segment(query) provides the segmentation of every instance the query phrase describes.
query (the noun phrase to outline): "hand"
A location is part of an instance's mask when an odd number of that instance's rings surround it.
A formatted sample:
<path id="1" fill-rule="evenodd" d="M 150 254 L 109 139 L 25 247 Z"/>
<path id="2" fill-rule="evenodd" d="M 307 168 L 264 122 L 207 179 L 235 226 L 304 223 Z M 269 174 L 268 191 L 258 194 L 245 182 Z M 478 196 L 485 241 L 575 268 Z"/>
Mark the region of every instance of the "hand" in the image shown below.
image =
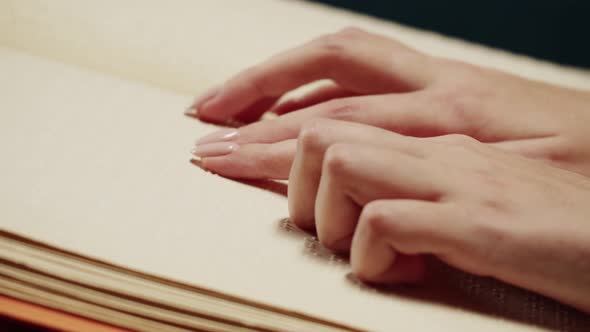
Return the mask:
<path id="1" fill-rule="evenodd" d="M 416 138 L 403 136 L 370 126 L 331 120 L 317 120 L 303 128 L 299 137 L 297 151 L 289 179 L 289 208 L 291 220 L 302 228 L 315 227 L 321 243 L 336 251 L 351 251 L 351 264 L 354 273 L 363 280 L 374 283 L 416 282 L 424 275 L 423 254 L 432 254 L 448 264 L 477 275 L 490 276 L 546 295 L 590 313 L 590 180 L 578 174 L 560 169 L 498 149 L 461 135 L 442 136 L 435 138 Z"/>
<path id="2" fill-rule="evenodd" d="M 413 50 L 391 39 L 354 29 L 346 29 L 333 35 L 328 35 L 276 56 L 239 74 L 221 86 L 203 95 L 191 108 L 201 119 L 221 123 L 229 120 L 254 121 L 266 111 L 282 114 L 278 119 L 253 123 L 236 130 L 224 130 L 202 139 L 194 152 L 203 159 L 203 166 L 222 175 L 245 178 L 286 178 L 295 154 L 295 140 L 305 122 L 315 118 L 329 118 L 366 124 L 417 137 L 428 137 L 455 133 L 468 135 L 480 141 L 533 158 L 549 161 L 552 165 L 590 176 L 590 132 L 586 127 L 590 120 L 590 95 L 586 93 L 530 81 L 503 73 L 449 60 L 432 57 Z M 277 103 L 278 99 L 291 90 L 318 79 L 332 79 L 331 83 L 300 99 Z"/>

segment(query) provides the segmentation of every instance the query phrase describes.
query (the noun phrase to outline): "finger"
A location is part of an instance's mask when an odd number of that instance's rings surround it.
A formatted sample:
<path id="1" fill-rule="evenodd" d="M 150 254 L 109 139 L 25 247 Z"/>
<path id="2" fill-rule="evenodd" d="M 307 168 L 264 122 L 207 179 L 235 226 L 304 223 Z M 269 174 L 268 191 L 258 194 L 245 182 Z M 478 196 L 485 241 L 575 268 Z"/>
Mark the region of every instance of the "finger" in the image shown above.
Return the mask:
<path id="1" fill-rule="evenodd" d="M 251 105 L 245 108 L 241 113 L 230 119 L 219 120 L 200 117 L 199 116 L 196 108 L 190 108 L 185 111 L 185 115 L 198 118 L 203 122 L 218 125 L 225 127 L 230 127 L 237 128 L 257 121 L 261 119 L 261 115 L 263 115 L 275 105 L 278 103 L 279 98 L 271 97 L 263 98 Z"/>
<path id="2" fill-rule="evenodd" d="M 239 114 L 245 108 L 253 104 L 258 100 L 269 97 L 278 97 L 291 90 L 310 82 L 322 79 L 331 79 L 346 89 L 360 93 L 380 93 L 400 91 L 410 91 L 424 87 L 432 78 L 432 66 L 427 65 L 426 57 L 392 40 L 354 29 L 348 29 L 338 33 L 326 36 L 275 56 L 264 62 L 241 73 L 227 81 L 215 97 L 199 106 L 199 116 L 206 119 L 226 120 Z"/>
<path id="3" fill-rule="evenodd" d="M 425 275 L 424 262 L 420 254 L 431 254 L 443 256 L 448 256 L 460 241 L 458 231 L 456 214 L 449 205 L 441 203 L 416 200 L 376 200 L 366 205 L 362 211 L 352 243 L 351 256 L 351 263 L 353 271 L 361 280 L 374 283 L 414 282 L 419 280 Z"/>
<path id="4" fill-rule="evenodd" d="M 199 115 L 199 109 L 206 103 L 213 99 L 221 91 L 221 85 L 208 90 L 202 95 L 196 98 L 194 102 L 185 110 L 184 114 L 190 117 L 196 117 L 205 122 L 227 126 L 236 127 L 235 123 L 241 125 L 250 123 L 259 120 L 260 116 L 268 110 L 277 105 L 277 103 L 280 98 L 276 97 L 265 97 L 258 100 L 254 103 L 244 108 L 240 114 L 234 118 L 230 119 L 217 120 L 213 118 L 201 117 Z"/>
<path id="5" fill-rule="evenodd" d="M 299 97 L 291 98 L 277 104 L 267 111 L 282 115 L 297 110 L 303 109 L 329 100 L 347 97 L 355 96 L 356 94 L 337 85 L 332 83 L 332 84 L 323 85 Z"/>
<path id="6" fill-rule="evenodd" d="M 232 136 L 232 140 L 240 144 L 245 143 L 270 143 L 297 137 L 304 123 L 308 122 L 312 119 L 326 118 L 361 123 L 385 129 L 409 136 L 424 137 L 444 135 L 450 133 L 467 133 L 471 131 L 470 124 L 457 117 L 453 113 L 431 107 L 425 101 L 425 93 L 420 93 L 376 95 L 372 96 L 360 96 L 337 99 L 315 105 L 299 111 L 286 114 L 273 120 L 258 122 L 240 128 Z M 210 141 L 210 137 L 219 137 L 224 135 L 216 132 L 203 139 L 205 141 Z"/>
<path id="7" fill-rule="evenodd" d="M 509 140 L 498 142 L 488 143 L 488 145 L 496 147 L 505 150 L 517 153 L 526 157 L 536 159 L 541 159 L 550 158 L 554 160 L 560 160 L 560 151 L 564 151 L 564 143 L 562 137 L 544 137 L 540 138 L 536 138 L 513 140 Z"/>
<path id="8" fill-rule="evenodd" d="M 430 162 L 392 149 L 364 145 L 334 144 L 326 152 L 322 168 L 322 172 L 315 204 L 315 216 L 316 228 L 320 241 L 327 247 L 338 251 L 347 250 L 346 246 L 352 235 L 357 221 L 360 208 L 371 201 L 381 199 L 405 199 L 438 200 L 447 192 L 449 187 L 444 177 Z"/>
<path id="9" fill-rule="evenodd" d="M 465 135 L 461 134 L 450 134 L 448 135 L 444 135 L 424 138 L 423 141 L 426 142 L 436 143 L 443 144 L 452 145 L 456 145 L 472 143 L 480 143 L 478 140 L 470 136 Z"/>
<path id="10" fill-rule="evenodd" d="M 312 228 L 315 212 L 315 204 L 325 152 L 332 145 L 339 143 L 348 143 L 363 144 L 391 149 L 417 157 L 422 157 L 426 155 L 426 144 L 417 145 L 417 140 L 392 133 L 383 129 L 355 123 L 324 119 L 318 119 L 306 124 L 299 134 L 297 142 L 297 149 L 289 177 L 289 209 L 291 220 L 301 227 Z"/>
<path id="11" fill-rule="evenodd" d="M 201 159 L 201 166 L 210 171 L 227 177 L 247 179 L 287 179 L 295 152 L 296 144 L 296 140 L 289 140 L 273 144 L 248 144 L 239 146 L 233 143 L 220 143 L 226 146 L 216 147 L 217 151 L 205 151 L 197 149 L 193 150 L 193 154 Z"/>
<path id="12" fill-rule="evenodd" d="M 259 120 L 262 115 L 270 109 L 278 102 L 279 98 L 277 97 L 265 97 L 267 98 L 262 98 L 245 108 L 238 114 L 231 119 L 241 123 L 246 124 L 252 123 Z"/>
<path id="13" fill-rule="evenodd" d="M 301 202 L 292 211 L 292 215 L 303 224 L 313 220 L 313 205 L 319 180 L 319 174 L 315 175 L 309 170 L 313 169 L 312 164 L 296 167 L 296 174 L 303 174 L 305 169 L 305 175 L 293 175 L 289 176 L 296 153 L 296 140 L 292 139 L 272 144 L 245 143 L 226 141 L 218 143 L 201 144 L 192 151 L 196 156 L 202 158 L 208 170 L 225 176 L 255 179 L 285 179 L 290 178 L 292 189 L 305 188 L 305 192 L 301 194 L 297 191 L 292 192 L 293 202 Z M 358 143 L 366 143 L 376 145 L 389 145 L 407 153 L 414 155 L 424 154 L 420 146 L 415 146 L 412 140 L 385 130 L 356 123 L 325 119 L 318 119 L 308 124 L 299 135 L 300 147 L 299 151 L 306 156 L 306 160 L 319 160 L 315 164 L 319 171 L 325 150 L 332 144 L 339 142 Z M 219 149 L 221 145 L 221 150 L 214 153 L 209 149 L 210 144 Z M 226 146 L 240 147 L 234 151 Z M 300 180 L 307 184 L 297 185 Z M 232 136 L 231 131 L 225 136 Z M 299 196 L 306 200 L 298 200 Z"/>
<path id="14" fill-rule="evenodd" d="M 553 137 L 547 137 L 504 141 L 500 142 L 490 143 L 488 145 L 523 156 L 528 158 L 540 160 L 550 164 L 555 167 L 567 170 L 584 175 L 588 175 L 588 170 L 584 167 L 584 163 L 572 163 L 570 159 L 572 155 L 583 155 L 583 152 L 576 153 L 571 151 L 571 145 L 564 137 L 555 136 Z"/>
<path id="15" fill-rule="evenodd" d="M 220 91 L 221 87 L 222 86 L 216 86 L 207 90 L 202 94 L 196 98 L 195 99 L 191 105 L 185 110 L 185 115 L 192 116 L 197 116 L 197 110 L 206 102 L 213 98 Z"/>

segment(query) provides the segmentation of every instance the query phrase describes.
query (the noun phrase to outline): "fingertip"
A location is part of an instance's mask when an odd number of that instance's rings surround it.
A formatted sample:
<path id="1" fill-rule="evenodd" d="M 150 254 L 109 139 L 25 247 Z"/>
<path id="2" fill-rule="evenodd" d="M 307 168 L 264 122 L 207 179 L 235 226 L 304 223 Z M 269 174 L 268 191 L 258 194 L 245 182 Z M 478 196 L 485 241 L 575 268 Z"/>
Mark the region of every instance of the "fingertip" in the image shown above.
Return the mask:
<path id="1" fill-rule="evenodd" d="M 289 199 L 289 217 L 292 222 L 298 227 L 305 230 L 312 231 L 316 230 L 316 227 L 314 218 L 306 215 L 301 215 L 301 213 L 292 206 L 293 199 Z M 292 198 L 292 194 L 287 196 Z M 289 188 L 293 188 L 290 185 Z"/>
<path id="2" fill-rule="evenodd" d="M 184 115 L 194 118 L 198 118 L 198 109 L 194 106 L 196 105 L 192 104 L 184 110 Z"/>
<path id="3" fill-rule="evenodd" d="M 198 168 L 204 169 L 204 165 L 203 167 L 201 158 L 192 158 L 188 161 L 195 166 L 200 167 Z"/>
<path id="4" fill-rule="evenodd" d="M 221 156 L 209 157 L 201 158 L 200 162 L 201 168 L 202 168 L 213 173 L 232 178 L 243 178 L 247 179 L 252 178 L 257 178 L 253 173 L 252 175 L 252 170 L 246 165 L 230 155 L 226 156 Z"/>
<path id="5" fill-rule="evenodd" d="M 329 249 L 339 254 L 345 254 L 350 252 L 351 245 L 353 236 L 348 236 L 338 240 L 334 241 L 330 244 L 326 246 Z"/>
<path id="6" fill-rule="evenodd" d="M 249 124 L 260 120 L 261 116 L 275 104 L 278 98 L 274 97 L 265 97 L 250 103 L 246 103 L 236 96 L 231 93 L 222 92 L 211 99 L 205 102 L 196 109 L 198 117 L 201 121 L 217 124 L 221 124 L 225 125 L 229 123 Z"/>
<path id="7" fill-rule="evenodd" d="M 197 96 L 193 101 L 189 107 L 187 107 L 184 113 L 187 115 L 194 116 L 196 117 L 206 103 L 217 96 L 221 90 L 221 86 L 216 86 L 207 90 L 203 93 Z"/>
<path id="8" fill-rule="evenodd" d="M 220 108 L 216 105 L 218 105 L 221 99 L 219 94 L 209 99 L 199 105 L 194 107 L 196 116 L 201 120 L 205 122 L 217 123 L 221 123 L 227 118 L 222 112 L 216 111 Z"/>
<path id="9" fill-rule="evenodd" d="M 426 274 L 426 265 L 423 257 L 419 255 L 407 255 L 399 253 L 394 253 L 392 256 L 392 260 L 385 270 L 377 272 L 367 273 L 364 271 L 355 271 L 359 279 L 365 282 L 378 285 L 399 284 L 413 284 L 422 282 L 425 278 Z"/>
<path id="10" fill-rule="evenodd" d="M 240 145 L 240 149 L 233 149 L 230 153 L 219 156 L 214 156 L 202 158 L 201 165 L 206 169 L 220 175 L 233 178 L 248 179 L 273 179 L 282 180 L 287 179 L 294 153 L 294 142 L 281 142 L 274 144 L 252 144 Z"/>

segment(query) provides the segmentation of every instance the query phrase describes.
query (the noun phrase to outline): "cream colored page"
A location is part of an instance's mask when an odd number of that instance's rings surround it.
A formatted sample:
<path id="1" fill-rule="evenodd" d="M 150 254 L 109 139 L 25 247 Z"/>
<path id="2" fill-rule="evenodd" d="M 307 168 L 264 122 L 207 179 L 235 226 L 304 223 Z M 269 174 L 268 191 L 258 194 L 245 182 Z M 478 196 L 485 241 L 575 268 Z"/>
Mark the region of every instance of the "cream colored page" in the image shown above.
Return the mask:
<path id="1" fill-rule="evenodd" d="M 282 196 L 206 173 L 189 162 L 189 150 L 195 138 L 213 129 L 183 116 L 181 111 L 190 98 L 136 83 L 127 82 L 100 74 L 8 50 L 0 50 L 0 124 L 2 160 L 0 164 L 0 227 L 71 250 L 143 271 L 368 329 L 382 331 L 397 329 L 417 331 L 498 330 L 527 330 L 531 328 L 456 309 L 395 296 L 381 296 L 355 288 L 345 278 L 347 265 L 328 264 L 303 254 L 303 242 L 299 238 L 282 234 L 277 226 L 278 220 L 287 214 L 286 199 Z"/>
<path id="2" fill-rule="evenodd" d="M 450 57 L 499 68 L 532 78 L 582 88 L 590 89 L 590 74 L 586 71 L 562 68 L 461 42 L 430 33 L 421 32 L 395 24 L 301 1 L 257 0 L 150 0 L 146 1 L 122 0 L 80 1 L 76 0 L 2 0 L 0 4 L 0 11 L 9 7 L 14 26 L 12 46 L 38 54 L 93 68 L 99 71 L 141 81 L 183 93 L 193 94 L 201 91 L 203 87 L 222 81 L 234 73 L 279 51 L 306 41 L 321 34 L 328 33 L 352 25 L 391 36 L 421 50 L 439 56 Z"/>
<path id="3" fill-rule="evenodd" d="M 204 241 L 202 237 L 194 236 L 193 232 L 185 232 L 185 226 L 167 229 L 169 222 L 182 223 L 183 218 L 177 219 L 177 215 L 185 215 L 187 211 L 175 208 L 184 205 L 188 199 L 190 204 L 199 207 L 199 211 L 192 211 L 194 220 L 207 222 L 192 227 L 208 227 L 217 220 L 221 220 L 225 225 L 239 223 L 238 219 L 229 217 L 234 216 L 264 220 L 266 235 L 280 236 L 276 230 L 275 223 L 278 218 L 285 215 L 284 201 L 270 194 L 225 181 L 212 176 L 197 181 L 199 189 L 203 191 L 214 190 L 242 193 L 241 200 L 253 200 L 260 194 L 260 201 L 277 200 L 277 204 L 265 203 L 261 204 L 268 210 L 257 211 L 252 216 L 246 206 L 237 209 L 236 214 L 226 210 L 235 208 L 233 194 L 201 198 L 193 195 L 193 188 L 175 187 L 176 182 L 162 186 L 159 178 L 154 180 L 154 169 L 158 175 L 174 172 L 172 166 L 163 166 L 159 163 L 154 167 L 148 161 L 158 160 L 160 153 L 164 155 L 177 151 L 179 158 L 187 159 L 191 141 L 203 133 L 204 127 L 180 119 L 177 114 L 190 100 L 189 97 L 172 96 L 165 102 L 160 94 L 167 94 L 152 88 L 143 87 L 133 93 L 128 92 L 120 96 L 118 90 L 112 87 L 113 82 L 105 83 L 111 79 L 104 78 L 105 82 L 95 84 L 94 89 L 85 90 L 85 94 L 78 91 L 78 83 L 63 83 L 60 92 L 49 104 L 54 111 L 70 112 L 93 121 L 85 122 L 80 117 L 78 121 L 89 127 L 77 127 L 76 131 L 57 136 L 52 136 L 52 124 L 64 125 L 61 121 L 51 117 L 47 123 L 38 122 L 39 128 L 21 127 L 35 132 L 40 129 L 41 136 L 33 135 L 27 138 L 29 144 L 34 145 L 36 140 L 53 147 L 52 152 L 60 156 L 67 154 L 73 143 L 69 140 L 81 140 L 75 144 L 74 151 L 83 150 L 83 138 L 90 139 L 89 150 L 96 148 L 96 144 L 101 144 L 99 132 L 107 128 L 118 128 L 118 133 L 124 136 L 123 130 L 129 130 L 126 144 L 122 146 L 105 142 L 94 153 L 87 151 L 89 159 L 85 161 L 87 168 L 79 168 L 81 161 L 76 159 L 77 155 L 67 157 L 64 162 L 71 159 L 76 162 L 72 167 L 83 170 L 69 184 L 67 179 L 68 173 L 77 174 L 66 168 L 59 168 L 55 165 L 46 169 L 40 164 L 29 164 L 24 161 L 37 159 L 21 159 L 22 164 L 13 164 L 11 167 L 29 171 L 29 189 L 16 187 L 6 190 L 1 194 L 13 196 L 15 191 L 22 195 L 13 197 L 14 201 L 35 193 L 30 200 L 24 199 L 15 208 L 22 208 L 35 223 L 20 226 L 33 228 L 32 232 L 51 240 L 57 234 L 65 238 L 56 237 L 55 241 L 67 243 L 72 249 L 80 249 L 100 257 L 109 257 L 118 262 L 160 274 L 170 275 L 181 280 L 199 283 L 218 289 L 257 298 L 260 293 L 264 301 L 305 310 L 311 300 L 292 290 L 289 286 L 295 271 L 300 271 L 300 266 L 279 266 L 288 272 L 285 280 L 276 280 L 270 287 L 263 282 L 258 286 L 255 273 L 243 276 L 240 272 L 245 266 L 229 262 L 225 250 L 214 251 L 208 242 L 194 248 L 194 243 L 182 242 L 181 238 L 189 238 L 193 241 Z M 323 33 L 331 32 L 348 25 L 357 25 L 370 30 L 388 34 L 429 53 L 451 57 L 500 68 L 530 77 L 581 88 L 590 88 L 590 77 L 587 72 L 566 69 L 474 46 L 372 19 L 298 1 L 253 0 L 246 1 L 184 0 L 154 1 L 87 1 L 57 0 L 49 2 L 38 0 L 0 0 L 0 28 L 7 27 L 0 32 L 0 42 L 22 50 L 90 68 L 105 73 L 147 83 L 184 94 L 196 93 L 271 54 Z M 333 309 L 319 308 L 322 306 L 329 307 L 338 301 L 332 299 L 318 300 L 314 295 L 312 299 L 319 302 L 316 307 L 310 308 L 330 316 L 343 317 L 345 321 L 372 322 L 361 326 L 382 326 L 378 324 L 385 315 L 402 315 L 413 311 L 413 304 L 397 302 L 392 310 L 390 302 L 372 316 L 370 312 L 355 317 L 347 307 Z M 155 113 L 148 117 L 136 117 L 135 109 L 167 110 L 175 114 L 167 121 L 180 121 L 167 127 L 175 129 L 163 129 L 159 126 L 156 132 L 164 130 L 160 133 L 176 143 L 167 141 L 157 143 L 152 152 L 148 156 L 146 141 L 140 134 L 146 125 L 145 121 L 153 121 L 151 130 L 161 121 L 157 117 L 168 113 Z M 242 234 L 229 236 L 225 228 L 205 229 L 194 229 L 210 236 L 212 240 L 227 239 L 222 248 L 228 247 L 228 252 L 236 253 L 239 262 L 243 239 L 234 243 L 236 238 L 250 238 L 262 241 L 261 245 L 251 247 L 254 258 L 258 252 L 269 250 L 264 241 L 252 236 L 258 236 L 262 230 L 255 229 Z M 158 228 L 151 227 L 150 233 L 141 234 L 142 240 L 126 240 L 138 229 L 137 224 L 143 222 L 133 217 L 138 215 L 140 206 L 148 210 L 143 214 L 149 214 L 149 208 L 160 203 L 157 197 L 161 196 L 166 200 L 170 197 L 169 193 L 178 190 L 185 193 L 180 201 L 172 201 L 157 207 L 158 214 L 151 218 L 160 218 L 160 224 L 151 219 Z M 343 273 L 340 269 L 316 264 L 308 260 L 301 261 L 301 242 L 282 238 L 279 244 L 294 241 L 288 248 L 282 248 L 283 252 L 278 252 L 276 258 L 295 264 L 292 260 L 293 254 L 298 258 L 294 261 L 304 265 L 310 264 L 320 271 L 324 271 L 327 278 L 341 278 Z M 86 208 L 102 208 L 103 214 L 92 219 L 96 228 L 86 228 L 86 224 L 79 225 L 80 229 L 72 228 L 71 234 L 63 232 L 63 228 L 54 223 L 41 224 L 38 221 L 53 213 L 53 222 L 67 220 L 81 220 L 80 212 Z M 47 107 L 36 103 L 22 106 L 32 114 L 21 114 L 11 122 L 4 119 L 14 115 L 2 114 L 0 119 L 6 124 L 0 126 L 4 134 L 23 134 L 14 122 L 23 123 L 27 122 L 26 116 L 37 117 L 37 112 L 44 111 Z M 96 185 L 97 192 L 86 200 L 73 190 L 84 184 L 79 178 L 83 175 L 90 177 L 95 163 L 106 167 L 97 169 L 108 173 L 89 183 Z M 184 266 L 177 261 L 170 261 L 169 256 L 180 247 L 186 247 L 187 257 L 204 266 L 206 271 L 193 271 L 197 265 Z M 79 209 L 63 208 L 70 205 L 55 205 L 50 201 L 51 197 L 68 200 L 71 196 L 84 202 Z M 339 298 L 341 289 L 349 289 L 338 279 L 338 283 L 329 282 L 330 286 L 317 286 L 327 288 L 320 293 Z M 120 191 L 113 192 L 113 188 L 118 189 L 116 176 L 124 178 L 123 184 L 127 184 L 133 194 L 137 189 L 140 193 L 131 201 L 127 198 L 128 192 Z M 154 240 L 158 248 L 170 245 L 162 254 L 144 253 L 142 245 Z M 73 102 L 66 99 L 70 89 L 73 96 L 80 94 L 95 102 L 91 104 L 77 102 L 63 110 L 63 105 L 69 105 Z M 247 261 L 248 265 L 247 269 L 262 270 L 268 266 L 264 263 L 266 258 L 263 254 L 257 264 Z M 353 299 L 362 305 L 382 306 L 383 300 L 368 299 Z M 29 158 L 38 158 L 32 152 L 21 149 L 17 143 L 11 151 Z M 31 91 L 28 99 L 3 100 L 0 104 L 4 106 L 12 102 L 34 102 L 36 94 Z M 146 191 L 137 184 L 149 183 L 156 180 L 154 186 L 164 191 Z M 138 160 L 155 168 L 150 171 L 143 171 L 132 164 Z M 116 109 L 115 117 L 98 117 L 105 112 L 103 108 L 111 110 Z M 419 313 L 435 314 L 440 312 L 426 307 L 420 306 Z M 409 321 L 416 326 L 430 327 L 429 322 L 416 322 L 412 321 L 416 316 L 410 316 Z M 35 204 L 43 199 L 48 200 L 35 208 L 28 209 L 21 204 Z M 115 246 L 105 245 L 106 238 L 116 238 L 119 244 Z M 316 276 L 310 275 L 302 284 L 314 285 Z M 84 236 L 77 236 L 78 232 L 88 235 L 97 234 L 94 242 L 89 240 Z M 293 291 L 292 297 L 284 303 L 280 296 Z M 466 315 L 460 321 L 462 325 L 474 318 L 472 315 Z M 39 93 L 47 98 L 49 93 L 44 91 L 45 87 L 38 86 Z M 179 177 L 176 179 L 187 187 L 190 180 Z M 144 100 L 149 96 L 158 95 L 158 102 Z M 442 314 L 441 319 L 454 319 L 455 315 Z M 106 196 L 109 204 L 104 200 L 94 201 L 89 199 Z M 51 73 L 45 73 L 45 81 L 37 84 L 47 84 Z M 20 68 L 17 76 L 32 70 Z M 113 223 L 120 228 L 120 232 L 113 233 Z M 128 248 L 120 250 L 121 243 L 129 243 Z M 247 280 L 235 282 L 236 275 Z M 314 287 L 305 296 L 316 294 Z M 182 139 L 177 137 L 183 133 L 179 128 L 186 128 Z M 272 253 L 282 250 L 272 245 Z M 155 256 L 154 262 L 147 262 L 148 257 Z M 103 181 L 109 174 L 113 176 L 110 181 Z M 217 274 L 216 265 L 224 266 Z M 207 260 L 205 254 L 212 255 L 211 261 Z M 13 123 L 13 130 L 4 130 Z M 161 228 L 166 232 L 159 238 Z M 138 145 L 133 148 L 129 148 L 132 142 Z M 70 81 L 77 81 L 76 73 Z M 146 130 L 150 137 L 155 132 Z M 261 218 L 260 213 L 264 213 L 268 218 Z M 75 89 L 68 88 L 67 84 L 72 84 Z M 124 117 L 122 122 L 117 121 L 118 117 Z M 161 149 L 166 142 L 166 152 Z M 113 100 L 113 93 L 120 98 Z M 130 207 L 126 204 L 132 202 L 135 206 Z M 57 73 L 59 78 L 61 69 L 56 69 Z M 28 73 L 29 79 L 36 73 Z M 4 113 L 8 108 L 4 107 L 0 112 Z M 116 164 L 114 160 L 121 160 L 121 164 Z M 201 248 L 203 253 L 197 252 L 196 248 Z M 21 88 L 29 84 L 22 82 Z M 3 84 L 13 84 L 5 80 Z M 91 90 L 97 95 L 89 95 Z M 179 139 L 174 139 L 168 136 L 169 134 Z M 53 195 L 55 190 L 61 195 Z M 137 243 L 137 248 L 129 247 Z M 213 209 L 207 212 L 204 207 Z M 457 327 L 443 324 L 444 327 Z M 98 127 L 94 127 L 96 123 L 102 124 Z M 277 291 L 277 287 L 282 287 L 281 291 Z M 227 201 L 220 201 L 228 196 Z M 0 217 L 5 217 L 1 211 Z M 150 92 L 142 91 L 147 88 Z M 51 113 L 45 116 L 56 115 Z M 211 207 L 220 207 L 218 210 Z"/>
<path id="4" fill-rule="evenodd" d="M 11 4 L 7 1 L 1 1 L 0 4 L 0 45 L 4 45 L 13 44 L 13 38 L 16 36 L 14 32 L 14 26 L 15 22 Z"/>

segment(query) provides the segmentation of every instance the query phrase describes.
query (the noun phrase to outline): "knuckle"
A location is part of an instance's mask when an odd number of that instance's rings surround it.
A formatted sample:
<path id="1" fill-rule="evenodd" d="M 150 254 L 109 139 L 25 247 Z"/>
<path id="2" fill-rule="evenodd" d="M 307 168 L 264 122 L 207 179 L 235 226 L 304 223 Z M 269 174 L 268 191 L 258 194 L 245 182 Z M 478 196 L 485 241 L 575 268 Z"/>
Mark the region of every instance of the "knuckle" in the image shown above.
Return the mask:
<path id="1" fill-rule="evenodd" d="M 466 95 L 465 91 L 461 89 L 455 88 L 451 88 L 442 93 L 437 96 L 439 104 L 443 105 L 450 114 L 455 117 L 459 120 L 469 120 L 472 115 L 469 111 L 470 111 L 469 103 L 469 99 Z"/>
<path id="2" fill-rule="evenodd" d="M 334 99 L 326 102 L 326 107 L 325 116 L 331 119 L 347 121 L 354 119 L 356 113 L 361 109 L 361 105 L 357 102 L 355 98 L 342 98 L 340 99 Z"/>
<path id="3" fill-rule="evenodd" d="M 507 181 L 500 176 L 499 175 L 500 172 L 495 165 L 489 163 L 485 163 L 473 170 L 473 176 L 480 185 L 484 185 L 487 187 L 498 188 L 501 190 L 505 190 L 508 185 Z"/>
<path id="4" fill-rule="evenodd" d="M 372 202 L 366 205 L 363 209 L 360 216 L 359 221 L 359 227 L 362 227 L 364 231 L 369 234 L 373 234 L 377 235 L 385 233 L 386 228 L 391 228 L 392 224 L 389 222 L 392 218 L 390 210 L 385 208 L 384 205 L 377 201 L 378 202 Z"/>
<path id="5" fill-rule="evenodd" d="M 334 33 L 332 34 L 328 34 L 321 37 L 316 41 L 316 45 L 324 52 L 329 55 L 336 55 L 346 50 L 348 42 L 349 37 L 344 35 L 340 33 Z"/>
<path id="6" fill-rule="evenodd" d="M 453 126 L 455 130 L 461 132 L 472 133 L 482 125 L 484 115 L 481 111 L 482 97 L 470 86 L 462 84 L 454 84 L 443 89 L 440 89 L 430 95 L 435 107 L 442 110 Z"/>
<path id="7" fill-rule="evenodd" d="M 351 44 L 356 40 L 361 39 L 366 32 L 354 27 L 350 27 L 341 30 L 335 33 L 325 35 L 315 40 L 314 43 L 319 51 L 322 59 L 328 61 L 327 64 L 335 61 L 339 59 L 344 59 L 351 50 Z"/>
<path id="8" fill-rule="evenodd" d="M 447 142 L 438 152 L 437 156 L 454 163 L 461 161 L 465 164 L 468 164 L 471 170 L 480 169 L 488 170 L 491 165 L 488 158 L 482 158 L 482 143 L 470 136 L 458 134 L 453 134 L 452 137 L 445 138 L 443 142 Z"/>
<path id="9" fill-rule="evenodd" d="M 352 150 L 349 145 L 337 143 L 330 146 L 326 151 L 323 164 L 324 170 L 326 172 L 333 176 L 345 176 L 350 173 L 351 167 L 353 163 L 354 159 L 354 155 Z"/>
<path id="10" fill-rule="evenodd" d="M 327 144 L 327 140 L 325 139 L 326 133 L 326 129 L 330 124 L 323 119 L 314 119 L 305 123 L 302 128 L 298 137 L 298 148 L 305 152 L 313 152 L 322 151 L 326 149 Z"/>
<path id="11" fill-rule="evenodd" d="M 342 66 L 352 62 L 358 53 L 357 48 L 358 42 L 366 37 L 367 33 L 357 28 L 346 28 L 340 31 L 322 36 L 312 41 L 309 45 L 313 53 L 316 64 L 321 66 L 328 76 L 331 76 L 342 69 Z"/>
<path id="12" fill-rule="evenodd" d="M 498 176 L 499 172 L 494 165 L 484 165 L 473 171 L 471 178 L 473 183 L 476 184 L 480 191 L 477 202 L 480 211 L 485 211 L 488 213 L 496 214 L 511 213 L 511 208 L 510 199 L 504 194 L 507 192 L 512 192 L 514 188 L 511 188 L 511 182 L 500 176 Z"/>
<path id="13" fill-rule="evenodd" d="M 484 216 L 479 218 L 471 224 L 471 239 L 477 239 L 477 243 L 472 245 L 471 247 L 477 249 L 473 251 L 477 259 L 490 264 L 498 263 L 506 253 L 501 252 L 503 247 L 510 247 L 510 233 L 505 231 L 505 228 L 499 223 L 490 222 L 490 217 Z"/>
<path id="14" fill-rule="evenodd" d="M 273 82 L 269 81 L 271 79 L 266 75 L 260 75 L 258 67 L 250 67 L 243 72 L 236 78 L 235 82 L 244 82 L 243 84 L 247 86 L 257 94 L 264 96 L 270 95 L 268 89 L 273 86 Z"/>
<path id="15" fill-rule="evenodd" d="M 510 206 L 506 200 L 502 199 L 498 199 L 498 195 L 493 195 L 492 197 L 486 198 L 481 199 L 480 204 L 482 206 L 482 210 L 487 210 L 494 214 L 498 214 L 507 213 L 510 211 Z M 496 188 L 497 194 L 502 194 L 500 188 Z"/>

